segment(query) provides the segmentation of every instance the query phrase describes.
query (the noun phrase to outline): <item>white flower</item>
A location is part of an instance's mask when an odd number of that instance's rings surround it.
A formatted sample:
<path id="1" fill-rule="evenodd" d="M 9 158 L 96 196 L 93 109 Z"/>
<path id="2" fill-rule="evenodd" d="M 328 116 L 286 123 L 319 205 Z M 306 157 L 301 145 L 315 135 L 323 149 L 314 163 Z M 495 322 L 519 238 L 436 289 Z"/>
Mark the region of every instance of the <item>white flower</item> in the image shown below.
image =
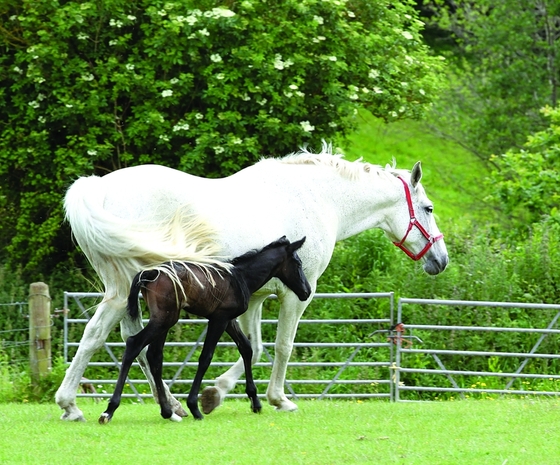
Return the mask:
<path id="1" fill-rule="evenodd" d="M 13 15 L 9 17 L 10 22 L 11 21 L 15 21 L 17 19 L 17 15 Z"/>
<path id="2" fill-rule="evenodd" d="M 40 123 L 44 123 L 46 122 L 46 118 L 43 116 L 39 116 L 38 118 L 38 122 Z"/>
<path id="3" fill-rule="evenodd" d="M 232 143 L 238 145 L 243 143 L 242 139 L 237 137 L 235 137 L 232 139 Z"/>
<path id="4" fill-rule="evenodd" d="M 283 70 L 284 68 L 284 62 L 282 61 L 282 57 L 280 54 L 276 54 L 273 66 L 277 69 L 279 70 Z"/>
<path id="5" fill-rule="evenodd" d="M 41 101 L 45 99 L 46 98 L 44 94 L 40 93 L 37 96 L 37 100 Z"/>
<path id="6" fill-rule="evenodd" d="M 350 18 L 355 18 L 355 13 L 351 11 L 348 11 L 347 13 Z"/>
<path id="7" fill-rule="evenodd" d="M 369 72 L 368 77 L 372 79 L 376 79 L 380 74 L 378 70 L 372 69 Z"/>
<path id="8" fill-rule="evenodd" d="M 215 146 L 217 147 L 213 147 L 216 154 L 219 154 L 224 152 L 225 150 L 224 148 L 220 146 Z"/>
<path id="9" fill-rule="evenodd" d="M 206 28 L 203 29 L 197 32 L 200 32 L 198 33 L 205 36 L 209 36 L 210 34 Z"/>
<path id="10" fill-rule="evenodd" d="M 327 58 L 330 59 L 328 60 L 335 62 L 337 61 L 337 57 L 335 56 L 331 56 Z"/>
<path id="11" fill-rule="evenodd" d="M 212 12 L 215 17 L 231 17 L 236 16 L 234 12 L 226 8 L 221 7 L 217 7 L 212 9 Z"/>
<path id="12" fill-rule="evenodd" d="M 177 124 L 173 127 L 173 131 L 176 132 L 181 130 L 185 130 L 185 131 L 189 129 L 190 128 L 189 124 L 185 123 L 181 123 L 183 124 Z"/>
<path id="13" fill-rule="evenodd" d="M 223 73 L 219 73 L 216 75 L 216 79 L 221 80 L 223 80 L 225 78 L 225 74 Z"/>
<path id="14" fill-rule="evenodd" d="M 402 36 L 409 40 L 411 40 L 415 37 L 408 31 L 402 31 L 402 33 L 400 34 L 404 35 Z"/>
<path id="15" fill-rule="evenodd" d="M 113 19 L 110 19 L 109 24 L 110 26 L 114 26 L 118 28 L 121 28 L 123 25 L 122 21 Z"/>
<path id="16" fill-rule="evenodd" d="M 395 111 L 391 111 L 390 113 L 390 117 L 391 116 L 395 118 L 399 117 L 398 116 L 398 115 Z"/>
<path id="17" fill-rule="evenodd" d="M 297 90 L 298 88 L 299 87 L 295 84 L 292 84 L 288 87 L 293 90 Z"/>
<path id="18" fill-rule="evenodd" d="M 22 72 L 24 71 L 17 66 L 16 66 L 12 69 L 16 72 L 20 74 L 24 73 Z"/>
<path id="19" fill-rule="evenodd" d="M 246 92 L 241 98 L 243 99 L 241 100 L 247 101 L 251 100 L 251 98 Z"/>
<path id="20" fill-rule="evenodd" d="M 427 93 L 423 90 L 425 89 L 419 89 L 419 93 L 422 95 L 424 95 Z"/>
<path id="21" fill-rule="evenodd" d="M 359 96 L 356 94 L 352 94 L 348 97 L 352 100 L 356 100 L 359 99 Z"/>
<path id="22" fill-rule="evenodd" d="M 158 15 L 162 16 L 162 17 L 167 15 L 167 11 L 165 10 L 161 10 L 157 12 L 158 14 Z"/>
<path id="23" fill-rule="evenodd" d="M 109 45 L 112 46 L 117 45 L 118 41 L 114 39 L 109 41 Z"/>
<path id="24" fill-rule="evenodd" d="M 161 92 L 162 97 L 169 97 L 173 95 L 173 91 L 169 89 L 162 91 L 162 94 Z"/>
<path id="25" fill-rule="evenodd" d="M 300 124 L 302 128 L 305 132 L 312 132 L 315 128 L 315 127 L 311 125 L 309 121 L 301 121 Z"/>
<path id="26" fill-rule="evenodd" d="M 185 20 L 188 24 L 192 26 L 193 25 L 198 21 L 198 18 L 196 16 L 192 15 L 191 15 L 187 17 L 186 16 Z"/>
<path id="27" fill-rule="evenodd" d="M 126 64 L 125 66 L 127 70 L 131 71 L 135 69 L 135 66 L 136 65 L 128 63 L 130 64 Z"/>
<path id="28" fill-rule="evenodd" d="M 160 139 L 167 142 L 168 140 L 169 142 L 169 137 L 166 135 L 160 135 L 159 138 Z"/>
<path id="29" fill-rule="evenodd" d="M 401 86 L 404 87 L 408 87 L 408 82 L 401 82 Z"/>
<path id="30" fill-rule="evenodd" d="M 89 73 L 91 74 L 83 75 L 82 74 L 81 79 L 85 81 L 92 81 L 94 78 L 93 74 Z"/>
<path id="31" fill-rule="evenodd" d="M 39 83 L 45 82 L 45 78 L 44 78 L 41 76 L 34 78 L 34 82 Z"/>
<path id="32" fill-rule="evenodd" d="M 284 91 L 284 95 L 289 98 L 293 96 L 293 93 L 292 92 Z"/>
<path id="33" fill-rule="evenodd" d="M 87 149 L 87 154 L 91 156 L 95 156 L 97 153 L 97 151 L 93 149 L 89 149 L 88 151 Z"/>
<path id="34" fill-rule="evenodd" d="M 218 54 L 212 54 L 210 57 L 211 61 L 217 63 L 222 61 L 222 59 L 220 55 Z"/>
<path id="35" fill-rule="evenodd" d="M 305 95 L 305 93 L 300 91 L 296 91 L 295 94 L 300 97 L 304 97 Z"/>
<path id="36" fill-rule="evenodd" d="M 180 81 L 176 78 L 171 78 L 169 82 L 172 84 L 175 84 L 179 82 Z"/>
<path id="37" fill-rule="evenodd" d="M 195 118 L 200 120 L 204 118 L 204 115 L 200 113 L 196 113 L 195 116 Z"/>
<path id="38" fill-rule="evenodd" d="M 128 15 L 127 18 L 128 19 L 131 21 L 135 21 L 137 19 L 136 17 L 132 15 Z"/>
<path id="39" fill-rule="evenodd" d="M 328 127 L 333 127 L 333 128 L 338 126 L 338 124 L 334 122 L 330 122 L 328 125 L 330 126 Z"/>
<path id="40" fill-rule="evenodd" d="M 78 40 L 86 40 L 90 37 L 87 34 L 83 33 L 79 33 L 77 36 Z"/>
<path id="41" fill-rule="evenodd" d="M 40 106 L 38 102 L 34 101 L 30 101 L 32 102 L 28 102 L 28 105 L 32 107 L 33 108 L 38 108 Z"/>
<path id="42" fill-rule="evenodd" d="M 370 91 L 368 88 L 364 87 L 361 89 L 363 93 L 369 93 Z"/>
<path id="43" fill-rule="evenodd" d="M 73 106 L 72 104 L 65 104 L 65 107 L 70 108 L 74 107 Z"/>
<path id="44" fill-rule="evenodd" d="M 265 98 L 263 98 L 259 101 L 257 101 L 258 104 L 262 106 L 266 104 L 267 103 L 267 99 Z"/>
<path id="45" fill-rule="evenodd" d="M 324 24 L 324 19 L 320 16 L 315 15 L 312 19 L 320 25 Z"/>
<path id="46" fill-rule="evenodd" d="M 375 93 L 379 94 L 383 93 L 383 90 L 378 87 L 374 87 L 373 90 Z"/>

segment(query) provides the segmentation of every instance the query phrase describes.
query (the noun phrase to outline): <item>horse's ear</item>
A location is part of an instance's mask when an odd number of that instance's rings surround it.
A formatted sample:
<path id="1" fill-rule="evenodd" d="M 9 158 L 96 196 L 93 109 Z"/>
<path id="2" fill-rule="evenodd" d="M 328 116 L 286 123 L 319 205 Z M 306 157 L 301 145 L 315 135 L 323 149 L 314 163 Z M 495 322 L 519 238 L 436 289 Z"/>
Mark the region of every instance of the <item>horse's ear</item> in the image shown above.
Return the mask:
<path id="1" fill-rule="evenodd" d="M 290 244 L 289 249 L 292 252 L 294 252 L 298 250 L 304 243 L 306 239 L 306 236 L 303 237 L 303 238 Z"/>
<path id="2" fill-rule="evenodd" d="M 411 185 L 415 188 L 420 181 L 422 177 L 422 172 L 421 163 L 419 160 L 414 166 L 411 172 Z"/>

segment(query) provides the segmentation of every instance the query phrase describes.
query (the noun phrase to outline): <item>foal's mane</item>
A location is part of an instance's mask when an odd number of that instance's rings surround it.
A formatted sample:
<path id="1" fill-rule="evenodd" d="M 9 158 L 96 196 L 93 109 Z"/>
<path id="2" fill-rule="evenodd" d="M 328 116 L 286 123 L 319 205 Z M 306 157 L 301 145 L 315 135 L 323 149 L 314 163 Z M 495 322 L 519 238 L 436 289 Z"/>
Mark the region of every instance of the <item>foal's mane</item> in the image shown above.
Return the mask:
<path id="1" fill-rule="evenodd" d="M 284 245 L 289 244 L 289 240 L 284 237 L 269 244 L 261 249 L 254 249 L 247 252 L 242 255 L 235 258 L 230 261 L 231 265 L 236 266 L 240 265 L 240 264 L 251 260 L 257 255 L 264 251 Z"/>
<path id="2" fill-rule="evenodd" d="M 394 159 L 391 165 L 387 164 L 384 168 L 379 165 L 363 162 L 361 158 L 353 162 L 343 159 L 344 155 L 337 152 L 333 153 L 333 149 L 332 144 L 323 143 L 321 152 L 317 153 L 310 152 L 305 146 L 298 151 L 282 158 L 274 159 L 276 161 L 283 164 L 306 165 L 319 165 L 329 167 L 335 170 L 343 177 L 353 180 L 359 179 L 363 176 L 372 175 L 386 176 L 388 174 L 395 176 L 409 172 L 405 170 L 396 169 L 396 163 Z"/>

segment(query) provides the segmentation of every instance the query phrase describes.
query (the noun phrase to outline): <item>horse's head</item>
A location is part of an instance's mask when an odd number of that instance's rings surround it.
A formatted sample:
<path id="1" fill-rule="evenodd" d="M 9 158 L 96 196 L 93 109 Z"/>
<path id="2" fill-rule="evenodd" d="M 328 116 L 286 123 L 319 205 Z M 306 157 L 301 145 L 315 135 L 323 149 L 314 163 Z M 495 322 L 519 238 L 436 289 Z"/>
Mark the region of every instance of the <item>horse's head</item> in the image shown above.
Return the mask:
<path id="1" fill-rule="evenodd" d="M 303 271 L 302 263 L 296 251 L 304 244 L 306 237 L 291 243 L 284 237 L 276 242 L 281 242 L 282 246 L 286 253 L 286 257 L 282 262 L 275 276 L 279 279 L 289 288 L 294 292 L 301 301 L 307 300 L 312 292 L 311 287 Z"/>
<path id="2" fill-rule="evenodd" d="M 433 205 L 427 196 L 420 182 L 422 175 L 421 163 L 417 162 L 413 167 L 408 180 L 401 175 L 397 176 L 400 193 L 397 205 L 398 210 L 393 219 L 393 225 L 389 234 L 392 238 L 395 245 L 400 248 L 412 259 L 424 261 L 424 270 L 431 275 L 435 275 L 445 270 L 449 260 L 443 237 L 437 226 L 433 213 Z"/>

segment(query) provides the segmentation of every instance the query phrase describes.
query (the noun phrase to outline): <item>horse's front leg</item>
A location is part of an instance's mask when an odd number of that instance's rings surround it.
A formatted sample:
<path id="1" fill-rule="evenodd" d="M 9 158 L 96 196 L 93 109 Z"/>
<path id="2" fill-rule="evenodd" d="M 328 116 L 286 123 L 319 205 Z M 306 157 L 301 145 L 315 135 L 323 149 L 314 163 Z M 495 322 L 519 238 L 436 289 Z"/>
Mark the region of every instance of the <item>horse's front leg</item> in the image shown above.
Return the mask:
<path id="1" fill-rule="evenodd" d="M 269 404 L 275 406 L 277 410 L 286 411 L 293 411 L 297 410 L 297 405 L 288 399 L 284 392 L 284 385 L 286 377 L 287 366 L 293 349 L 293 345 L 299 321 L 310 300 L 302 303 L 292 292 L 288 292 L 284 297 L 281 306 L 278 319 L 277 335 L 275 343 L 275 357 L 269 385 L 266 393 Z"/>
<path id="2" fill-rule="evenodd" d="M 210 413 L 217 407 L 222 404 L 225 397 L 235 386 L 238 380 L 246 370 L 241 356 L 234 365 L 228 370 L 217 378 L 214 386 L 210 386 L 205 388 L 202 393 L 201 398 L 202 411 L 206 414 Z M 250 341 L 253 353 L 252 360 L 252 365 L 261 359 L 263 349 L 261 331 L 261 319 L 262 307 L 263 301 L 268 297 L 265 295 L 254 296 L 250 299 L 248 310 L 238 318 L 239 324 L 242 331 Z"/>
<path id="3" fill-rule="evenodd" d="M 149 384 L 155 400 L 159 403 L 159 395 L 156 383 L 150 369 L 149 363 L 147 359 L 146 351 L 142 351 L 137 358 L 137 360 Z M 141 318 L 133 319 L 126 315 L 126 317 L 121 320 L 121 335 L 124 341 L 125 341 L 132 335 L 139 333 L 142 329 L 142 322 Z M 167 384 L 163 383 L 163 394 L 167 399 L 170 406 L 173 412 L 180 417 L 185 417 L 189 415 L 183 408 L 179 400 L 176 399 L 171 393 Z"/>
<path id="4" fill-rule="evenodd" d="M 221 336 L 227 327 L 229 320 L 218 318 L 209 319 L 207 334 L 204 342 L 197 369 L 190 392 L 187 398 L 187 405 L 194 418 L 198 420 L 204 419 L 198 407 L 198 395 L 203 378 L 211 362 L 217 344 Z"/>
<path id="5" fill-rule="evenodd" d="M 227 332 L 236 344 L 244 362 L 246 381 L 246 392 L 251 402 L 251 408 L 254 413 L 258 413 L 262 411 L 262 406 L 258 398 L 256 384 L 255 386 L 252 370 L 252 350 L 250 342 L 240 328 L 236 321 L 232 319 L 226 328 Z"/>
<path id="6" fill-rule="evenodd" d="M 78 387 L 87 366 L 92 356 L 104 343 L 109 333 L 123 317 L 126 312 L 126 300 L 114 298 L 113 299 L 103 300 L 99 305 L 93 316 L 86 326 L 77 351 L 55 396 L 55 399 L 60 408 L 65 410 L 60 419 L 70 421 L 85 421 L 82 411 L 76 406 L 76 395 Z"/>

